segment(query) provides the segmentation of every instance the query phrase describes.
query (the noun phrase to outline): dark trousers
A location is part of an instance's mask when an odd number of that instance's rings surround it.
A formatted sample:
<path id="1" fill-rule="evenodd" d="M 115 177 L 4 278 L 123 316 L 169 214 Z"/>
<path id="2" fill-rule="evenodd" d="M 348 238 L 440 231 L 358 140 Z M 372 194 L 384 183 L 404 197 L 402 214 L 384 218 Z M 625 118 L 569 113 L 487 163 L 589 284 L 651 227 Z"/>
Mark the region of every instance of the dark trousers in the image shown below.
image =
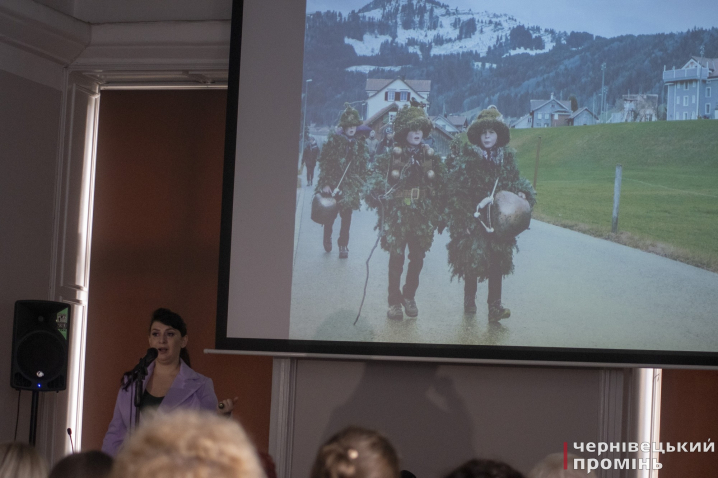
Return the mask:
<path id="1" fill-rule="evenodd" d="M 409 299 L 414 299 L 416 291 L 419 285 L 419 276 L 422 269 L 425 256 L 425 252 L 419 245 L 418 240 L 414 239 L 410 239 L 401 248 L 402 253 L 390 252 L 389 265 L 388 292 L 388 301 L 390 306 L 402 303 L 404 298 Z M 409 252 L 408 256 L 409 262 L 403 292 L 400 289 L 401 276 L 405 259 L 405 250 L 408 245 Z"/>
<path id="2" fill-rule="evenodd" d="M 337 242 L 338 246 L 348 246 L 349 238 L 349 231 L 351 223 L 352 209 L 349 208 L 345 209 L 340 209 L 339 216 L 341 219 L 340 234 Z M 324 239 L 330 241 L 331 239 L 334 221 L 333 219 L 332 222 L 324 225 Z"/>
<path id="3" fill-rule="evenodd" d="M 488 286 L 488 294 L 487 303 L 490 304 L 501 301 L 502 289 L 502 275 L 501 270 L 491 262 L 489 263 Z M 465 281 L 465 297 L 475 297 L 477 291 L 478 283 L 477 276 L 467 274 L 464 279 Z"/>
<path id="4" fill-rule="evenodd" d="M 316 163 L 312 163 L 310 166 L 310 163 L 306 162 L 305 164 L 306 168 L 306 173 L 307 183 L 311 183 L 313 180 Z"/>

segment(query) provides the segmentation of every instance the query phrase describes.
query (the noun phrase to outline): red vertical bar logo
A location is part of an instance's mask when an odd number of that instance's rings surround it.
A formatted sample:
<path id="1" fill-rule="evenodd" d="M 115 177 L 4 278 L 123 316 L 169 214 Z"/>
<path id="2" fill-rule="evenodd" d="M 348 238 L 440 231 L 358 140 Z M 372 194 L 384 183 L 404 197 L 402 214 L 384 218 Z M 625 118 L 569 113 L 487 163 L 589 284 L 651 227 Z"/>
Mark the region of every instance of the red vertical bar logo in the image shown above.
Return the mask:
<path id="1" fill-rule="evenodd" d="M 564 450 L 563 457 L 564 458 L 563 465 L 563 469 L 566 470 L 568 469 L 568 451 L 567 453 L 568 447 L 567 442 L 564 442 L 564 447 L 563 452 Z"/>

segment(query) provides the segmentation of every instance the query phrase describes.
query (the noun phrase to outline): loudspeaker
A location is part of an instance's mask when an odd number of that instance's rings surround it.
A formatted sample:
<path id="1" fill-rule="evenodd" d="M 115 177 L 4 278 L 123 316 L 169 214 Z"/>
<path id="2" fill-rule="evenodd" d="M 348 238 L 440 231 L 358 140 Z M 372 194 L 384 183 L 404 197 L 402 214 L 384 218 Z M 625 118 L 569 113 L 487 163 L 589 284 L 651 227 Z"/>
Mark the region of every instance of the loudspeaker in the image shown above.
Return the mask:
<path id="1" fill-rule="evenodd" d="M 70 323 L 71 310 L 70 305 L 60 302 L 33 300 L 20 300 L 15 303 L 12 347 L 11 386 L 18 390 L 49 391 L 60 391 L 66 389 Z"/>

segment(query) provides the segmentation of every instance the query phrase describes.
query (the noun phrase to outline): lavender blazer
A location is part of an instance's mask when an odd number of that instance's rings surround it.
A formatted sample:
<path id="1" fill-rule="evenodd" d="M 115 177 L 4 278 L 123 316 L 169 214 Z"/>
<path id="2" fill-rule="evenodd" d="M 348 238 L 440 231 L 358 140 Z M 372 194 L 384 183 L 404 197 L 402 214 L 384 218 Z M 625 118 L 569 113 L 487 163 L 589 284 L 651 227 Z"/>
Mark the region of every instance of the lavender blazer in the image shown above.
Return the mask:
<path id="1" fill-rule="evenodd" d="M 214 390 L 212 380 L 196 372 L 180 360 L 180 370 L 158 409 L 163 412 L 168 412 L 177 408 L 194 409 L 216 410 L 218 403 Z M 116 402 L 113 417 L 103 441 L 102 451 L 112 456 L 116 455 L 128 432 L 134 425 L 134 395 L 133 388 L 129 387 L 127 391 L 120 388 Z M 148 374 L 143 383 L 145 387 L 154 370 L 155 363 L 153 361 L 148 368 Z M 132 420 L 129 418 L 132 411 Z"/>

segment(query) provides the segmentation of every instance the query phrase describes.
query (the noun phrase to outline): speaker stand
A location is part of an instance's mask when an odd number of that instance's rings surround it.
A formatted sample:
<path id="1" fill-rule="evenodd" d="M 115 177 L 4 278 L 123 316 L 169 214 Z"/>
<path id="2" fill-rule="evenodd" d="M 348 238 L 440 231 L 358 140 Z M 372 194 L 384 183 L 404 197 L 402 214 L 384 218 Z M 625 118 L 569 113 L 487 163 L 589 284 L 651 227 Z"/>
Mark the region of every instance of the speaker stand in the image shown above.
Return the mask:
<path id="1" fill-rule="evenodd" d="M 38 412 L 39 392 L 35 390 L 32 391 L 31 413 L 30 420 L 29 441 L 30 445 L 35 446 L 36 440 L 37 416 Z"/>

